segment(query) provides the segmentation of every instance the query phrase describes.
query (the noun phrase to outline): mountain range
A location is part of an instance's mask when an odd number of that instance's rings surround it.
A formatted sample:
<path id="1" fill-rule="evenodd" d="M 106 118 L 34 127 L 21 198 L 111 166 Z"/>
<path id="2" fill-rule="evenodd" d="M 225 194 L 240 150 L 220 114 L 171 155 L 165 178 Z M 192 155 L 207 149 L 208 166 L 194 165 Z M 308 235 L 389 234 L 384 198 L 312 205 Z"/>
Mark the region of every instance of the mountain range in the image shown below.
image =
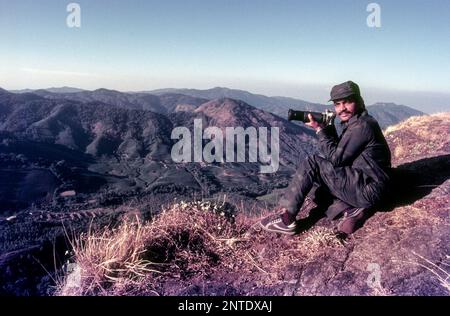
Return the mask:
<path id="1" fill-rule="evenodd" d="M 206 102 L 211 100 L 223 98 L 229 98 L 243 101 L 248 104 L 286 119 L 289 109 L 322 112 L 327 109 L 333 109 L 332 105 L 328 105 L 310 102 L 298 99 L 278 96 L 270 97 L 258 94 L 254 94 L 247 91 L 220 87 L 205 90 L 191 89 L 162 89 L 139 92 L 130 92 L 126 93 L 113 90 L 101 89 L 90 91 L 67 87 L 35 90 L 28 89 L 15 91 L 17 93 L 22 93 L 31 92 L 47 98 L 75 100 L 83 102 L 98 101 L 117 106 L 122 107 L 148 110 L 163 114 L 165 114 L 180 110 L 193 109 Z M 399 105 L 392 103 L 375 103 L 366 107 L 370 114 L 376 118 L 383 129 L 387 127 L 398 123 L 412 116 L 421 115 L 426 114 L 405 105 Z"/>

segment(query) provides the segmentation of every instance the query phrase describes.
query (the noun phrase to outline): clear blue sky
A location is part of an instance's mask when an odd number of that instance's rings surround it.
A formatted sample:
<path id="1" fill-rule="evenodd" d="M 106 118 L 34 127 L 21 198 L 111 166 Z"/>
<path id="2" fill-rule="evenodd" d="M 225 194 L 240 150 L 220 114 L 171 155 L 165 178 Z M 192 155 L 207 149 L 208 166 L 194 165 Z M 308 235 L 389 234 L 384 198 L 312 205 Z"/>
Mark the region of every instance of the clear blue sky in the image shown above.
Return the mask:
<path id="1" fill-rule="evenodd" d="M 121 90 L 148 90 L 165 87 L 207 88 L 221 86 L 244 89 L 269 95 L 284 95 L 325 102 L 330 85 L 352 79 L 371 92 L 374 99 L 384 96 L 419 91 L 450 96 L 450 0 L 367 1 L 357 0 L 323 1 L 265 0 L 221 0 L 147 1 L 90 0 L 70 1 L 58 0 L 22 1 L 0 0 L 0 86 L 7 89 L 36 88 L 67 85 L 90 89 L 103 87 Z M 75 1 L 81 5 L 81 29 L 66 27 L 66 5 Z M 381 5 L 381 28 L 369 28 L 365 22 L 369 13 L 365 9 L 371 1 Z"/>

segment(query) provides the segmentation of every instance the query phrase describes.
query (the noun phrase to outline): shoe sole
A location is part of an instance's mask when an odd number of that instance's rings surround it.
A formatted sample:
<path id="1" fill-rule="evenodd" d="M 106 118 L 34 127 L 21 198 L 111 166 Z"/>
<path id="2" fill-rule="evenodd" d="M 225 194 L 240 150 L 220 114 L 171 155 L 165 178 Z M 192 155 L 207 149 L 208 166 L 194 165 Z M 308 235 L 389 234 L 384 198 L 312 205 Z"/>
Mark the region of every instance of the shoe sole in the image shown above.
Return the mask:
<path id="1" fill-rule="evenodd" d="M 291 236 L 296 234 L 296 231 L 283 231 L 272 229 L 266 227 L 262 224 L 260 222 L 260 227 L 264 230 L 270 232 L 281 233 L 279 234 L 287 235 Z"/>

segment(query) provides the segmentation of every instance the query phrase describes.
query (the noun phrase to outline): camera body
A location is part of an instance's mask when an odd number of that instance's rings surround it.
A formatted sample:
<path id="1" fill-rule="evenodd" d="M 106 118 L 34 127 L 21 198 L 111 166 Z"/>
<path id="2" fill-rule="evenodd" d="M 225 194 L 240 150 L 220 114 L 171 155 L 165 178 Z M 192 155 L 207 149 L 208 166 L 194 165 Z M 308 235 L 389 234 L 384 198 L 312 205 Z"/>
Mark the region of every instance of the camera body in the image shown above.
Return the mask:
<path id="1" fill-rule="evenodd" d="M 311 114 L 315 121 L 316 121 L 321 124 L 327 125 L 331 125 L 334 124 L 334 120 L 336 116 L 336 115 L 333 111 L 329 110 L 328 109 L 321 113 L 317 112 L 301 111 L 297 111 L 290 109 L 289 108 L 288 115 L 288 120 L 291 121 L 300 121 L 306 123 L 310 122 L 309 121 L 308 114 Z"/>

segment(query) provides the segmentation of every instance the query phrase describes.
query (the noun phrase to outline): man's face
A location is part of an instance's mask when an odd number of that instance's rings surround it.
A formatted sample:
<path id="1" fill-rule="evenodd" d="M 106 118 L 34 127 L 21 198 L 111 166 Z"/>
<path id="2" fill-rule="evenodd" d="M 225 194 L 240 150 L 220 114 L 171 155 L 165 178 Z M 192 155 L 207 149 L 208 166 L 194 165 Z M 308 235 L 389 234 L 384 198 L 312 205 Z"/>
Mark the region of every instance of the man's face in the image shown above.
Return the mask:
<path id="1" fill-rule="evenodd" d="M 336 114 L 338 115 L 341 120 L 341 121 L 345 122 L 347 121 L 356 114 L 356 110 L 357 106 L 355 100 L 354 100 L 350 98 L 345 98 L 347 99 L 341 99 L 334 101 L 335 109 Z"/>

